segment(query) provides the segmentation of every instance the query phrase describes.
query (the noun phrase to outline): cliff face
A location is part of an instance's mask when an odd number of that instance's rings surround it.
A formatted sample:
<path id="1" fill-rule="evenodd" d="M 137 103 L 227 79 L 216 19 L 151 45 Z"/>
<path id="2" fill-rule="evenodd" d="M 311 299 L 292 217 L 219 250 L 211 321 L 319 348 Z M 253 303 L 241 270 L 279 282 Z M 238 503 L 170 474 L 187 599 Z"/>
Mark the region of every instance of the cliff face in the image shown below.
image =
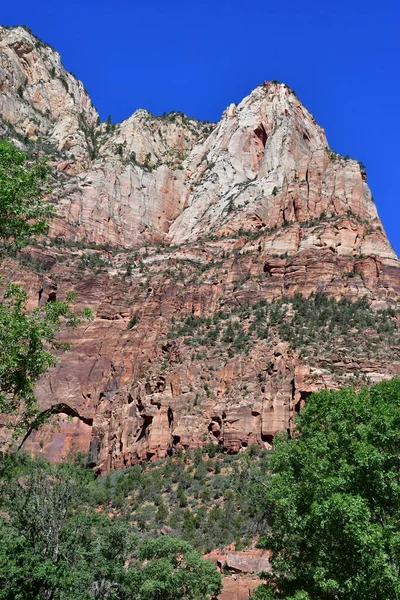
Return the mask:
<path id="1" fill-rule="evenodd" d="M 41 140 L 57 153 L 64 153 L 71 157 L 74 156 L 78 163 L 85 167 L 89 164 L 88 151 L 84 133 L 81 126 L 83 122 L 89 127 L 94 127 L 98 119 L 97 112 L 93 106 L 83 85 L 70 73 L 65 70 L 61 64 L 59 54 L 49 46 L 42 42 L 26 29 L 22 27 L 12 28 L 0 27 L 0 112 L 3 123 L 3 132 L 7 132 L 11 125 L 12 131 L 34 140 Z"/>
<path id="2" fill-rule="evenodd" d="M 54 294 L 61 299 L 71 288 L 77 292 L 80 305 L 93 307 L 95 321 L 68 333 L 72 346 L 61 362 L 41 383 L 38 391 L 42 408 L 59 405 L 59 429 L 49 426 L 29 437 L 25 447 L 58 459 L 78 449 L 88 451 L 100 470 L 122 467 L 144 458 L 159 458 L 179 448 L 212 442 L 233 453 L 252 443 L 268 445 L 277 430 L 292 427 L 292 418 L 311 391 L 348 382 L 374 381 L 400 373 L 399 320 L 396 305 L 400 292 L 399 262 L 386 237 L 367 184 L 363 166 L 330 150 L 324 132 L 288 87 L 278 82 L 264 82 L 239 104 L 228 107 L 217 125 L 196 121 L 176 112 L 157 118 L 140 109 L 118 126 L 101 122 L 81 83 L 63 69 L 58 54 L 22 28 L 0 28 L 0 127 L 3 135 L 11 135 L 21 147 L 48 154 L 58 174 L 54 192 L 59 217 L 52 222 L 51 238 L 21 254 L 18 264 L 8 259 L 1 269 L 28 288 L 32 306 Z"/>

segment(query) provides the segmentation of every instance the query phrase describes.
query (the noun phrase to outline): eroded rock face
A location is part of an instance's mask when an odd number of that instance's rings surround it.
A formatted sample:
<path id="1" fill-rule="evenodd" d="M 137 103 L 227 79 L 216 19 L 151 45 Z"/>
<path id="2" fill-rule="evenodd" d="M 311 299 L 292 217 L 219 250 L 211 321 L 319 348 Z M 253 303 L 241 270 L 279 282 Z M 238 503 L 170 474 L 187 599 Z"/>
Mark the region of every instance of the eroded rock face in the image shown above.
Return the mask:
<path id="1" fill-rule="evenodd" d="M 267 572 L 271 570 L 270 555 L 269 551 L 253 548 L 248 550 L 240 551 L 231 550 L 225 551 L 213 550 L 212 552 L 204 556 L 205 559 L 210 560 L 215 564 L 220 571 L 228 569 L 231 573 L 244 574 L 251 574 L 256 575 L 262 572 Z"/>
<path id="2" fill-rule="evenodd" d="M 82 123 L 93 129 L 98 120 L 98 115 L 89 98 L 82 83 L 63 68 L 59 54 L 48 45 L 42 42 L 24 27 L 0 27 L 0 114 L 2 121 L 12 126 L 16 132 L 35 140 L 39 138 L 55 146 L 57 152 L 63 152 L 84 167 L 89 165 L 89 157 L 86 139 L 82 129 Z"/>
<path id="3" fill-rule="evenodd" d="M 375 229 L 381 226 L 365 180 L 366 176 L 356 161 L 344 159 L 330 150 L 324 132 L 290 89 L 282 84 L 267 82 L 257 88 L 237 106 L 232 105 L 226 110 L 216 128 L 205 142 L 196 146 L 187 160 L 187 171 L 193 174 L 190 179 L 190 192 L 185 211 L 176 220 L 169 231 L 173 242 L 189 240 L 196 236 L 213 232 L 230 232 L 242 227 L 257 229 L 264 226 L 275 228 L 293 222 L 306 222 L 323 217 L 343 216 L 350 213 L 367 222 L 369 227 Z M 356 236 L 348 235 L 342 253 L 355 250 Z M 384 241 L 379 254 L 394 257 L 393 251 Z M 336 241 L 335 247 L 341 246 L 342 239 Z M 329 234 L 325 242 L 329 244 Z"/>
<path id="4" fill-rule="evenodd" d="M 200 122 L 183 114 L 173 111 L 160 117 L 155 117 L 145 109 L 139 109 L 129 118 L 118 125 L 112 127 L 112 134 L 105 142 L 101 149 L 101 155 L 115 157 L 116 154 L 124 159 L 151 169 L 162 163 L 171 168 L 179 167 L 197 142 L 208 135 L 214 128 L 214 124 L 207 122 Z"/>
<path id="5" fill-rule="evenodd" d="M 269 551 L 261 550 L 252 548 L 244 551 L 224 550 L 214 550 L 203 557 L 214 563 L 219 571 L 225 573 L 222 579 L 223 587 L 221 593 L 218 597 L 219 600 L 247 600 L 258 586 L 265 582 L 260 577 L 260 573 L 267 573 L 271 570 L 270 555 Z"/>
<path id="6" fill-rule="evenodd" d="M 37 387 L 42 409 L 59 406 L 60 429 L 47 428 L 30 436 L 25 447 L 58 460 L 77 450 L 88 451 L 100 471 L 117 468 L 211 442 L 232 453 L 256 443 L 268 447 L 276 431 L 291 428 L 293 417 L 312 391 L 364 380 L 373 382 L 400 373 L 400 345 L 368 328 L 329 348 L 329 332 L 320 352 L 305 353 L 279 332 L 279 325 L 290 319 L 290 310 L 265 338 L 251 329 L 259 302 L 318 293 L 354 301 L 366 296 L 374 312 L 390 308 L 395 312 L 387 326 L 397 328 L 396 303 L 400 293 L 399 262 L 386 237 L 360 164 L 331 152 L 323 131 L 287 86 L 267 81 L 236 106 L 230 105 L 216 126 L 173 113 L 157 118 L 141 109 L 120 125 L 101 123 L 82 85 L 61 66 L 59 54 L 21 28 L 0 28 L 0 132 L 13 136 L 21 147 L 49 154 L 59 176 L 53 190 L 59 216 L 52 222 L 49 240 L 25 251 L 16 262 L 9 259 L 1 263 L 2 273 L 27 287 L 30 308 L 54 298 L 63 299 L 70 289 L 78 293 L 77 307 L 91 306 L 95 320 L 60 334 L 71 342 L 71 350 Z M 247 340 L 234 351 L 224 321 L 242 329 Z M 206 319 L 203 329 L 193 340 L 184 330 L 188 318 Z M 27 252 L 31 257 L 30 268 L 22 266 Z M 248 308 L 247 316 L 235 311 Z"/>
<path id="7" fill-rule="evenodd" d="M 60 412 L 57 417 L 53 418 L 52 423 L 44 425 L 40 432 L 33 431 L 24 444 L 24 449 L 37 455 L 43 454 L 47 459 L 53 462 L 63 461 L 72 459 L 79 452 L 86 455 L 91 440 L 92 424 L 92 419 L 84 420 L 78 416 L 74 416 L 65 412 Z"/>
<path id="8" fill-rule="evenodd" d="M 258 577 L 244 577 L 236 578 L 233 576 L 224 576 L 222 579 L 223 588 L 221 593 L 218 597 L 219 600 L 248 600 L 254 591 L 262 582 Z"/>
<path id="9" fill-rule="evenodd" d="M 43 410 L 62 402 L 90 427 L 90 437 L 85 434 L 86 451 L 90 446 L 91 460 L 102 471 L 131 465 L 141 460 L 161 458 L 182 448 L 197 447 L 210 442 L 221 446 L 227 452 L 236 452 L 255 443 L 268 447 L 275 432 L 292 427 L 292 418 L 312 391 L 353 382 L 353 376 L 360 375 L 372 382 L 400 373 L 400 353 L 380 336 L 376 348 L 363 345 L 367 338 L 374 339 L 375 333 L 363 329 L 346 345 L 343 341 L 330 351 L 316 339 L 317 349 L 313 355 L 306 356 L 275 334 L 269 339 L 250 338 L 243 348 L 232 352 L 232 345 L 224 341 L 227 321 L 218 316 L 222 334 L 213 346 L 199 340 L 198 346 L 187 344 L 185 335 L 170 335 L 189 318 L 214 318 L 219 313 L 249 306 L 249 319 L 233 314 L 231 320 L 244 326 L 254 318 L 253 303 L 301 291 L 307 294 L 323 289 L 330 296 L 354 299 L 366 296 L 377 310 L 393 305 L 398 293 L 396 272 L 368 268 L 376 262 L 336 256 L 327 249 L 316 256 L 308 250 L 290 259 L 245 251 L 247 242 L 243 242 L 240 254 L 229 253 L 215 241 L 164 254 L 151 249 L 147 257 L 91 251 L 57 249 L 34 251 L 46 261 L 55 256 L 57 260 L 45 276 L 18 269 L 10 259 L 2 264 L 4 271 L 30 291 L 30 307 L 46 301 L 52 296 L 62 300 L 68 290 L 76 290 L 80 306 L 91 306 L 95 316 L 93 322 L 62 332 L 62 337 L 71 341 L 71 350 L 61 356 L 61 362 L 39 384 L 38 393 Z M 54 457 L 60 434 L 51 439 L 49 427 L 29 442 L 31 448 Z M 97 273 L 81 266 L 88 256 L 100 256 L 111 261 Z M 69 452 L 74 435 L 68 430 L 59 458 Z M 203 265 L 211 265 L 215 266 L 202 272 Z"/>

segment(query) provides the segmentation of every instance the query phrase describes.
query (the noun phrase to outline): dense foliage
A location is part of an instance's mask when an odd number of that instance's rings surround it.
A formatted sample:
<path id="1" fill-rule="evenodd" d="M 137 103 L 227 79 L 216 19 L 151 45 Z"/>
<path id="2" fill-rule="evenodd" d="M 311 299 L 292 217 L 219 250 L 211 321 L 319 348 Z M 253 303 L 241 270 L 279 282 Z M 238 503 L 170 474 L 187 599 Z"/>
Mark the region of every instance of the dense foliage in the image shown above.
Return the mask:
<path id="1" fill-rule="evenodd" d="M 278 597 L 326 600 L 342 599 L 394 600 L 400 596 L 400 480 L 399 475 L 400 453 L 400 380 L 396 379 L 356 392 L 350 388 L 335 392 L 325 391 L 312 395 L 297 419 L 297 432 L 292 439 L 281 437 L 276 441 L 270 464 L 271 476 L 267 496 L 271 507 L 270 530 L 263 540 L 263 544 L 274 551 L 273 565 Z M 258 598 L 269 598 L 273 592 L 265 587 L 257 593 Z"/>
<path id="2" fill-rule="evenodd" d="M 0 241 L 20 247 L 35 236 L 45 233 L 48 228 L 48 220 L 54 213 L 52 205 L 43 201 L 43 195 L 49 191 L 46 187 L 49 171 L 44 160 L 28 160 L 27 154 L 17 149 L 12 143 L 4 139 L 0 143 Z"/>
<path id="3" fill-rule="evenodd" d="M 1 474 L 0 559 L 0 600 L 89 600 L 96 599 L 133 600 L 204 600 L 218 593 L 221 587 L 221 578 L 212 564 L 202 559 L 200 554 L 187 542 L 165 536 L 139 539 L 128 519 L 95 511 L 89 504 L 93 476 L 91 472 L 77 465 L 65 464 L 55 467 L 40 461 L 34 461 L 23 455 L 3 457 Z"/>

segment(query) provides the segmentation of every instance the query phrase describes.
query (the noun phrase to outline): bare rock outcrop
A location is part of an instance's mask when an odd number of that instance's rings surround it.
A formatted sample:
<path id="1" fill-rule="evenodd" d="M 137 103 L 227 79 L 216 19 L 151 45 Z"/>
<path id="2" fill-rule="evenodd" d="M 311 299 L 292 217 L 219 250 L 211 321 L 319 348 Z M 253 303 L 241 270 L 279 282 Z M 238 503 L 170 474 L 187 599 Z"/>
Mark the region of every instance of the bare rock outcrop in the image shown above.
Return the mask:
<path id="1" fill-rule="evenodd" d="M 270 557 L 270 552 L 253 548 L 243 551 L 230 551 L 214 550 L 203 557 L 215 564 L 220 572 L 224 573 L 222 580 L 223 584 L 223 588 L 218 598 L 220 600 L 247 600 L 258 586 L 264 581 L 260 578 L 260 574 L 264 574 L 271 570 Z"/>
<path id="2" fill-rule="evenodd" d="M 2 26 L 0 30 L 0 116 L 2 121 L 12 127 L 12 131 L 29 139 L 42 140 L 55 148 L 55 152 L 64 152 L 71 160 L 76 161 L 84 168 L 89 165 L 89 154 L 85 135 L 81 126 L 93 128 L 98 120 L 98 115 L 82 83 L 62 67 L 59 53 L 36 37 L 26 27 L 14 27 L 10 28 Z"/>
<path id="3" fill-rule="evenodd" d="M 256 577 L 243 577 L 237 578 L 234 576 L 225 576 L 222 578 L 223 588 L 218 598 L 220 600 L 247 600 L 261 583 L 260 579 Z"/>

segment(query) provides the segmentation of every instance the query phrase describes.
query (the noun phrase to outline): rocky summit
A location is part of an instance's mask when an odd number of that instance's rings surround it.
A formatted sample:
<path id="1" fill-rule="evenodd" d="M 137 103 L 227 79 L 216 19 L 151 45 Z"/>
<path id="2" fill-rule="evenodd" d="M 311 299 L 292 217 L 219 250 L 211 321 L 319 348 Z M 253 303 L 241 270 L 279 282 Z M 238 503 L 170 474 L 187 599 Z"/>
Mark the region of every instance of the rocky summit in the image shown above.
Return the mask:
<path id="1" fill-rule="evenodd" d="M 254 443 L 268 448 L 276 431 L 293 428 L 293 417 L 313 390 L 351 384 L 373 383 L 400 373 L 400 263 L 384 232 L 368 184 L 364 164 L 330 150 L 325 133 L 289 87 L 277 81 L 265 81 L 238 104 L 229 105 L 217 124 L 199 121 L 176 111 L 156 117 L 141 108 L 123 123 L 102 122 L 82 83 L 62 67 L 59 54 L 24 27 L 0 27 L 0 133 L 28 152 L 47 156 L 53 172 L 51 202 L 56 205 L 57 216 L 51 223 L 50 236 L 1 263 L 2 274 L 27 288 L 31 308 L 75 290 L 77 307 L 91 307 L 94 321 L 61 331 L 72 348 L 40 383 L 38 394 L 43 411 L 55 406 L 55 422 L 29 434 L 24 448 L 58 461 L 79 450 L 90 454 L 90 463 L 102 472 L 131 465 L 143 460 L 157 460 L 182 449 L 212 443 L 233 454 Z M 0 431 L 4 443 L 10 438 L 5 426 Z"/>

